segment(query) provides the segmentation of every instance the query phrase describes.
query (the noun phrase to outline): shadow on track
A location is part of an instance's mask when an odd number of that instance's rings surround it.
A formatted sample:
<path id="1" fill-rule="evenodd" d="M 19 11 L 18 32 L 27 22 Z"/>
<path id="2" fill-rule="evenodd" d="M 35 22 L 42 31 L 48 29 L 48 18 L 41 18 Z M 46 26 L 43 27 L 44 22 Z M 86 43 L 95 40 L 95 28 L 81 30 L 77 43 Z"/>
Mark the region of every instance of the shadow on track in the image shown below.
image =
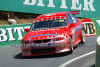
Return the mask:
<path id="1" fill-rule="evenodd" d="M 23 58 L 22 53 L 20 53 L 13 57 L 13 58 L 18 59 L 38 59 L 42 58 L 40 59 L 44 58 L 42 59 L 46 58 L 50 58 L 61 57 L 65 56 L 70 55 L 70 52 L 65 52 L 67 53 L 63 53 L 53 54 L 45 55 L 33 56 L 24 57 Z"/>
<path id="2" fill-rule="evenodd" d="M 42 58 L 40 59 L 45 58 L 50 58 L 61 57 L 66 56 L 72 54 L 69 52 L 63 52 L 65 53 L 52 54 L 45 55 L 33 56 L 24 57 L 23 58 L 22 53 L 20 53 L 14 56 L 13 58 L 18 59 L 38 59 Z M 74 45 L 74 50 L 80 46 L 80 45 L 81 44 L 84 44 L 82 43 L 78 44 L 75 46 Z"/>
<path id="3" fill-rule="evenodd" d="M 95 67 L 95 64 L 91 66 L 91 67 Z"/>
<path id="4" fill-rule="evenodd" d="M 69 52 L 63 52 L 65 53 L 52 54 L 44 55 L 34 56 L 30 56 L 24 57 L 23 58 L 22 53 L 20 53 L 14 56 L 13 58 L 18 59 L 38 59 L 42 58 L 40 59 L 44 58 L 42 59 L 46 58 L 50 58 L 61 57 L 66 56 L 72 54 Z M 78 46 L 78 45 L 74 47 L 74 50 L 79 47 Z"/>

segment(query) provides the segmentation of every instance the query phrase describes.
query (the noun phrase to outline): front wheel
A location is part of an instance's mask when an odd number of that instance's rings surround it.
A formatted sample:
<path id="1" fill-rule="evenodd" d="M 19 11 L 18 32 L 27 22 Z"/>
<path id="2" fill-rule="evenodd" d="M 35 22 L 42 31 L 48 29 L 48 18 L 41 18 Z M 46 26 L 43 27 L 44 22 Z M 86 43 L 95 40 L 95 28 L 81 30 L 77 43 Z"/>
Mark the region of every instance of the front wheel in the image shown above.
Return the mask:
<path id="1" fill-rule="evenodd" d="M 70 52 L 72 55 L 73 51 L 73 45 L 71 35 L 69 39 L 70 43 Z"/>

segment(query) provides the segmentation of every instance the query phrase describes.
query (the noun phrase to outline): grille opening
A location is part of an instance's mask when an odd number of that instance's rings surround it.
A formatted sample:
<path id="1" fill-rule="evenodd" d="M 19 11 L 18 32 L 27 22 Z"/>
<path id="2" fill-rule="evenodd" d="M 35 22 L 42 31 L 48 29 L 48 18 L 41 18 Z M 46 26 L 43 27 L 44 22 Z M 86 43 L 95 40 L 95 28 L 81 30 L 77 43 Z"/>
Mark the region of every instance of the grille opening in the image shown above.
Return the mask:
<path id="1" fill-rule="evenodd" d="M 39 49 L 31 50 L 31 53 L 34 54 L 47 53 L 54 52 L 56 50 L 53 48 L 42 48 L 44 49 Z"/>
<path id="2" fill-rule="evenodd" d="M 42 41 L 41 40 L 38 40 L 34 41 L 34 43 L 42 43 Z"/>
<path id="3" fill-rule="evenodd" d="M 47 39 L 45 40 L 37 40 L 33 42 L 35 43 L 43 43 L 50 42 L 51 39 Z"/>
<path id="4" fill-rule="evenodd" d="M 43 43 L 50 42 L 51 39 L 46 39 L 48 40 L 43 40 Z"/>

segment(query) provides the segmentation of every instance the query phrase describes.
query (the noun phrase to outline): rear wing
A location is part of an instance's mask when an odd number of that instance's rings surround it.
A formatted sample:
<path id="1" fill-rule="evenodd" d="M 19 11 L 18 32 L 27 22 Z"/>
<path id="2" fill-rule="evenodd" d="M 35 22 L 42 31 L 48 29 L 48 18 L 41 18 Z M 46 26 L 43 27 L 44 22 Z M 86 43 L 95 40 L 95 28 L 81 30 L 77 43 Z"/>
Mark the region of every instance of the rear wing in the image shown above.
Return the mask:
<path id="1" fill-rule="evenodd" d="M 70 11 L 70 13 L 75 14 L 73 15 L 77 14 L 81 14 L 81 12 L 79 11 Z"/>

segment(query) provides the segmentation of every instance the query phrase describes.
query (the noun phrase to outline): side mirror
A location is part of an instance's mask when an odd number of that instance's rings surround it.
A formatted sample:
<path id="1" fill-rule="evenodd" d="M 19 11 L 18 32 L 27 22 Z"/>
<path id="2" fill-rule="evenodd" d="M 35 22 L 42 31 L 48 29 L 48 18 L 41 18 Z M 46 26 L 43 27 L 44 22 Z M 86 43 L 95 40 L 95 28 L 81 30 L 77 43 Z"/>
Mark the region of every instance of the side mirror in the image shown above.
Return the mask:
<path id="1" fill-rule="evenodd" d="M 71 27 L 75 26 L 75 23 L 71 23 L 73 24 L 70 24 L 70 28 Z"/>
<path id="2" fill-rule="evenodd" d="M 25 28 L 25 31 L 28 32 L 29 32 L 29 28 Z"/>

